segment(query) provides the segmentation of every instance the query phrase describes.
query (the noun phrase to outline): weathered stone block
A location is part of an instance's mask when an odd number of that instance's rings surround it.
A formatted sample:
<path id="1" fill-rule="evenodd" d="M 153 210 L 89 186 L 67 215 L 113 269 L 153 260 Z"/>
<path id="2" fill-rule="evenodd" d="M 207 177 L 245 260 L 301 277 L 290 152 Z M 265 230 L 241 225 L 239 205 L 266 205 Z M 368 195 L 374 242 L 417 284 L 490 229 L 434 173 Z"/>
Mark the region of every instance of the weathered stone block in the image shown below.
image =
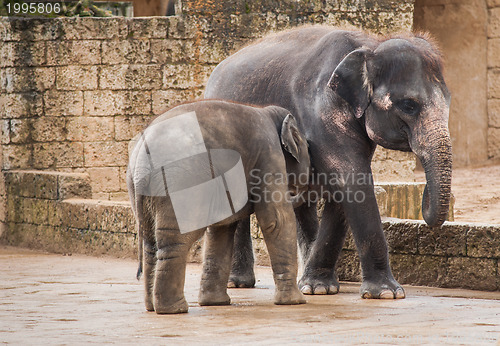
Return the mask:
<path id="1" fill-rule="evenodd" d="M 131 139 L 142 132 L 146 127 L 153 119 L 151 116 L 116 116 L 114 118 L 115 136 L 115 140 L 122 141 Z"/>
<path id="2" fill-rule="evenodd" d="M 32 119 L 31 124 L 32 128 L 31 135 L 32 140 L 36 142 L 44 142 L 61 141 L 65 140 L 66 136 L 66 119 L 63 117 L 42 117 L 40 118 Z"/>
<path id="3" fill-rule="evenodd" d="M 117 90 L 124 89 L 135 89 L 144 90 L 159 89 L 161 86 L 161 67 L 155 64 L 156 65 L 122 65 L 104 66 L 101 68 L 100 81 L 100 88 L 105 89 Z"/>
<path id="4" fill-rule="evenodd" d="M 12 94 L 0 93 L 0 114 L 2 114 L 4 118 L 27 118 L 43 115 L 43 98 L 41 93 L 33 92 L 28 92 L 26 93 L 20 93 Z"/>
<path id="5" fill-rule="evenodd" d="M 115 192 L 120 190 L 120 182 L 119 167 L 97 167 L 95 168 L 89 168 L 88 173 L 92 182 L 93 192 Z"/>
<path id="6" fill-rule="evenodd" d="M 442 286 L 446 280 L 447 274 L 447 260 L 445 257 L 429 256 L 421 256 L 406 254 L 390 254 L 390 264 L 392 272 L 395 278 L 399 283 L 403 284 L 422 285 L 438 287 Z"/>
<path id="7" fill-rule="evenodd" d="M 100 90 L 96 91 L 92 91 L 84 92 L 84 114 L 87 115 L 99 116 L 104 115 L 108 116 L 113 115 L 143 115 L 151 113 L 151 92 L 145 91 L 121 91 Z"/>
<path id="8" fill-rule="evenodd" d="M 120 17 L 110 18 L 82 17 L 74 17 L 70 18 L 64 18 L 61 22 L 61 30 L 63 34 L 62 38 L 66 40 L 95 40 L 112 39 L 125 38 L 128 33 L 128 28 L 127 21 Z"/>
<path id="9" fill-rule="evenodd" d="M 25 93 L 31 91 L 43 91 L 54 88 L 55 82 L 56 73 L 54 68 L 44 67 L 16 67 L 14 68 L 7 68 L 0 70 L 0 91 L 9 93 L 18 92 Z"/>
<path id="10" fill-rule="evenodd" d="M 488 17 L 487 34 L 489 38 L 495 38 L 500 37 L 500 8 L 493 8 L 488 11 Z"/>
<path id="11" fill-rule="evenodd" d="M 198 32 L 196 23 L 194 18 L 184 17 L 170 17 L 169 20 L 170 24 L 168 30 L 168 38 L 185 39 L 192 39 L 196 37 Z"/>
<path id="12" fill-rule="evenodd" d="M 6 41 L 45 41 L 58 39 L 61 35 L 60 26 L 61 21 L 57 19 L 47 18 L 39 18 L 35 19 L 31 18 L 23 18 L 19 17 L 15 18 L 9 17 L 10 18 L 3 17 L 3 19 L 0 23 L 0 37 Z"/>
<path id="13" fill-rule="evenodd" d="M 36 225 L 46 225 L 48 222 L 48 213 L 49 205 L 48 200 L 39 199 L 31 198 L 23 198 L 23 210 L 24 208 L 23 217 L 23 222 Z"/>
<path id="14" fill-rule="evenodd" d="M 500 258 L 500 229 L 492 226 L 487 226 L 471 225 L 471 227 L 467 233 L 467 256 L 471 257 Z"/>
<path id="15" fill-rule="evenodd" d="M 10 120 L 1 120 L 1 141 L 0 141 L 2 145 L 5 144 L 9 144 L 10 142 Z"/>
<path id="16" fill-rule="evenodd" d="M 5 174 L 5 182 L 8 195 L 16 198 L 20 197 L 35 198 L 35 175 L 29 173 L 25 171 L 11 171 Z"/>
<path id="17" fill-rule="evenodd" d="M 447 256 L 466 256 L 466 235 L 469 227 L 465 224 L 452 223 L 448 224 L 446 222 L 443 226 L 431 228 L 421 222 L 421 226 L 419 230 L 418 251 L 419 254 Z"/>
<path id="18" fill-rule="evenodd" d="M 443 284 L 443 287 L 457 287 L 484 290 L 495 290 L 498 288 L 496 275 L 497 265 L 496 260 L 492 259 L 467 258 L 461 257 L 454 257 L 448 259 L 448 268 L 446 280 Z"/>
<path id="19" fill-rule="evenodd" d="M 12 144 L 7 145 L 3 145 L 2 148 L 2 169 L 8 170 L 9 169 L 14 169 L 27 168 L 31 167 L 31 158 L 33 147 L 31 144 L 18 144 L 20 145 Z"/>
<path id="20" fill-rule="evenodd" d="M 71 141 L 80 141 L 84 142 L 109 140 L 113 138 L 114 128 L 114 124 L 113 117 L 76 117 L 74 118 L 68 118 L 66 127 L 67 131 L 67 139 Z"/>
<path id="21" fill-rule="evenodd" d="M 103 64 L 107 64 L 111 65 L 118 64 L 147 64 L 151 63 L 152 55 L 150 49 L 150 44 L 149 40 L 115 40 L 111 41 L 103 41 L 102 54 Z"/>
<path id="22" fill-rule="evenodd" d="M 123 167 L 119 167 L 120 185 L 120 190 L 124 192 L 127 192 L 127 197 L 124 199 L 128 200 L 128 189 L 126 183 L 126 177 L 127 167 L 125 166 Z"/>
<path id="23" fill-rule="evenodd" d="M 418 251 L 419 229 L 423 224 L 418 222 L 404 221 L 403 220 L 399 222 L 389 221 L 384 221 L 383 224 L 385 236 L 389 247 L 389 252 L 393 253 L 408 254 L 416 254 Z"/>
<path id="24" fill-rule="evenodd" d="M 341 254 L 336 268 L 336 272 L 339 280 L 346 281 L 361 281 L 361 270 L 360 265 L 359 258 L 356 251 L 348 250 L 343 250 Z"/>
<path id="25" fill-rule="evenodd" d="M 62 222 L 61 226 L 75 228 L 85 230 L 89 229 L 90 224 L 89 215 L 89 210 L 87 206 L 79 199 L 68 199 L 60 204 L 62 218 Z"/>
<path id="26" fill-rule="evenodd" d="M 488 124 L 491 128 L 492 127 L 500 128 L 500 100 L 498 99 L 491 99 L 489 100 L 488 101 Z"/>
<path id="27" fill-rule="evenodd" d="M 33 168 L 37 169 L 58 168 L 71 167 L 71 168 L 83 166 L 83 144 L 78 142 L 68 143 L 70 142 L 52 142 L 50 143 L 38 143 L 33 145 Z"/>
<path id="28" fill-rule="evenodd" d="M 6 205 L 7 209 L 6 220 L 9 222 L 22 223 L 24 218 L 24 205 L 23 198 L 18 198 L 18 196 L 14 196 L 10 195 L 12 196 L 7 196 Z"/>
<path id="29" fill-rule="evenodd" d="M 489 70 L 488 71 L 488 89 L 487 93 L 488 95 L 488 99 L 493 99 L 493 98 L 497 99 L 500 98 L 500 69 L 491 69 Z"/>
<path id="30" fill-rule="evenodd" d="M 0 67 L 29 66 L 38 66 L 46 64 L 45 47 L 45 42 L 25 42 L 4 42 L 0 48 L 0 55 L 2 58 L 0 62 Z"/>
<path id="31" fill-rule="evenodd" d="M 41 199 L 58 200 L 58 178 L 56 173 L 51 173 L 37 172 L 32 174 L 35 176 L 34 182 L 35 198 Z"/>
<path id="32" fill-rule="evenodd" d="M 58 173 L 58 195 L 60 200 L 70 199 L 71 198 L 78 198 L 85 199 L 92 198 L 92 193 L 89 174 L 80 173 Z"/>
<path id="33" fill-rule="evenodd" d="M 500 128 L 489 128 L 488 131 L 488 157 L 491 158 L 499 158 L 500 156 Z"/>
<path id="34" fill-rule="evenodd" d="M 163 88 L 167 89 L 171 88 L 176 89 L 191 89 L 204 87 L 214 67 L 210 66 L 192 65 L 166 65 L 163 69 Z"/>
<path id="35" fill-rule="evenodd" d="M 70 41 L 55 41 L 47 42 L 47 64 L 55 66 L 68 65 L 95 65 L 101 63 L 101 41 L 93 40 L 84 40 L 80 41 L 76 40 Z"/>
<path id="36" fill-rule="evenodd" d="M 196 47 L 199 52 L 199 60 L 201 63 L 212 64 L 218 64 L 228 56 L 232 53 L 222 42 L 218 41 L 210 42 L 202 40 Z"/>
<path id="37" fill-rule="evenodd" d="M 57 67 L 57 81 L 56 85 L 58 90 L 90 90 L 97 89 L 98 83 L 98 72 L 99 74 L 98 66 L 83 66 L 79 65 L 77 66 L 71 66 Z"/>
<path id="38" fill-rule="evenodd" d="M 129 20 L 128 25 L 129 32 L 128 37 L 131 37 L 135 39 L 141 39 L 158 38 L 163 39 L 167 38 L 168 33 L 168 29 L 171 18 L 167 17 L 153 17 L 149 18 L 133 18 Z"/>
<path id="39" fill-rule="evenodd" d="M 66 115 L 73 116 L 81 116 L 83 113 L 83 91 L 64 91 L 50 90 L 44 93 L 45 116 L 62 116 Z"/>
<path id="40" fill-rule="evenodd" d="M 187 42 L 181 40 L 169 39 L 153 39 L 151 41 L 151 45 L 152 63 L 162 64 L 171 63 L 175 63 L 192 60 L 192 56 L 184 53 Z"/>
<path id="41" fill-rule="evenodd" d="M 27 143 L 31 133 L 32 135 L 31 126 L 34 119 L 11 119 L 9 123 L 9 143 Z"/>
<path id="42" fill-rule="evenodd" d="M 191 91 L 187 90 L 162 90 L 158 91 L 153 91 L 152 96 L 153 114 L 161 114 L 170 108 L 174 106 L 183 102 L 189 101 L 194 99 L 195 97 Z"/>
<path id="43" fill-rule="evenodd" d="M 132 211 L 128 202 L 106 201 L 99 201 L 94 200 L 85 202 L 89 207 L 88 212 L 90 220 L 90 230 L 95 230 L 119 233 L 135 233 L 135 220 L 133 216 Z"/>
<path id="44" fill-rule="evenodd" d="M 104 141 L 106 142 L 93 142 L 85 143 L 84 151 L 85 163 L 85 167 L 121 166 L 125 166 L 128 162 L 128 143 L 124 142 Z"/>
<path id="45" fill-rule="evenodd" d="M 487 7 L 489 8 L 500 7 L 500 0 L 487 0 Z"/>

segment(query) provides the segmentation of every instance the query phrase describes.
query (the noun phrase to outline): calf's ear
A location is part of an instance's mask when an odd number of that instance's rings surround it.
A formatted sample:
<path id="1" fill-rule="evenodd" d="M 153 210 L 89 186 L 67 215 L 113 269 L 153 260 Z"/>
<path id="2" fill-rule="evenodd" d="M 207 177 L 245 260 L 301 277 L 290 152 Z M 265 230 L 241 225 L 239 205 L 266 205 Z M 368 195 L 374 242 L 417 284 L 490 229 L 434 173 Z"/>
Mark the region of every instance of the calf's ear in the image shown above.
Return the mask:
<path id="1" fill-rule="evenodd" d="M 285 118 L 282 124 L 281 135 L 281 142 L 284 149 L 288 152 L 300 163 L 299 158 L 301 142 L 306 140 L 302 138 L 302 136 L 298 128 L 297 123 L 295 118 L 292 114 L 288 114 Z"/>
<path id="2" fill-rule="evenodd" d="M 368 78 L 367 59 L 374 54 L 369 48 L 360 48 L 349 53 L 339 64 L 334 71 L 328 82 L 328 86 L 348 103 L 352 109 L 356 118 L 361 118 L 369 104 L 372 90 L 372 85 Z"/>

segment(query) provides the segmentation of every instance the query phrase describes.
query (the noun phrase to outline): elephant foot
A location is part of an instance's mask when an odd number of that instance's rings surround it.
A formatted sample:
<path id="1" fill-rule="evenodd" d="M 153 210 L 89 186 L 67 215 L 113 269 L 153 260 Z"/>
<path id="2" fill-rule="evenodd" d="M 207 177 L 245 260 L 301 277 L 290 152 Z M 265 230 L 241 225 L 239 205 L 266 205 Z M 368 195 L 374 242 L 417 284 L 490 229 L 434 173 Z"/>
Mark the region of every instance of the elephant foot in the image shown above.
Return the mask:
<path id="1" fill-rule="evenodd" d="M 298 289 L 299 288 L 294 288 L 294 289 L 283 291 L 276 291 L 274 304 L 279 305 L 292 305 L 305 304 L 306 300 L 304 296 Z"/>
<path id="2" fill-rule="evenodd" d="M 154 311 L 158 314 L 172 314 L 187 313 L 188 311 L 188 305 L 184 297 L 172 304 L 161 304 L 158 302 L 156 302 L 155 307 Z"/>
<path id="3" fill-rule="evenodd" d="M 251 272 L 244 274 L 235 274 L 231 273 L 227 285 L 228 288 L 253 288 L 255 285 L 256 279 L 255 281 L 255 276 L 253 270 Z"/>
<path id="4" fill-rule="evenodd" d="M 300 290 L 303 294 L 310 295 L 329 295 L 338 294 L 340 285 L 334 272 L 332 276 L 331 272 L 329 275 L 310 275 L 304 274 L 299 282 L 299 286 Z"/>
<path id="5" fill-rule="evenodd" d="M 198 301 L 200 306 L 213 306 L 230 305 L 231 301 L 230 298 L 226 292 L 205 292 L 201 293 L 201 291 L 199 297 Z"/>
<path id="6" fill-rule="evenodd" d="M 153 303 L 150 301 L 146 301 L 145 306 L 147 311 L 151 311 L 149 312 L 155 311 Z"/>
<path id="7" fill-rule="evenodd" d="M 360 294 L 362 298 L 367 299 L 401 299 L 405 298 L 405 291 L 398 282 L 393 279 L 386 279 L 384 280 L 369 280 L 365 279 L 362 284 L 360 288 Z"/>

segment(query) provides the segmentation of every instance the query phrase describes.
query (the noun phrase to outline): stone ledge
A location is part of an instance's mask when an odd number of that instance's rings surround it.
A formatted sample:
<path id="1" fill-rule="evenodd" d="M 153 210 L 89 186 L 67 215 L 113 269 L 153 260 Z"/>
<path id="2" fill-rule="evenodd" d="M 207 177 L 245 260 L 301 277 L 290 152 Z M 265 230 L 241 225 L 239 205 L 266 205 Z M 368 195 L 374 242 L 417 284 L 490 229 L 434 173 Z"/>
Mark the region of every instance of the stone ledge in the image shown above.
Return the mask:
<path id="1" fill-rule="evenodd" d="M 7 209 L 6 222 L 0 234 L 0 243 L 10 245 L 26 247 L 60 253 L 81 253 L 91 255 L 106 254 L 119 257 L 137 257 L 137 243 L 135 225 L 130 203 L 87 199 L 92 195 L 88 175 L 56 172 L 22 171 L 4 172 L 7 192 Z M 430 228 L 422 221 L 387 218 L 382 222 L 388 244 L 392 269 L 395 276 L 400 283 L 444 287 L 458 287 L 485 290 L 500 290 L 499 262 L 500 258 L 500 225 L 448 222 L 438 228 Z M 340 280 L 358 281 L 361 277 L 359 262 L 352 236 L 348 235 L 337 270 Z M 269 261 L 264 241 L 258 229 L 254 226 L 252 232 L 258 264 L 268 265 Z M 190 260 L 200 261 L 201 245 L 200 241 L 192 248 Z"/>

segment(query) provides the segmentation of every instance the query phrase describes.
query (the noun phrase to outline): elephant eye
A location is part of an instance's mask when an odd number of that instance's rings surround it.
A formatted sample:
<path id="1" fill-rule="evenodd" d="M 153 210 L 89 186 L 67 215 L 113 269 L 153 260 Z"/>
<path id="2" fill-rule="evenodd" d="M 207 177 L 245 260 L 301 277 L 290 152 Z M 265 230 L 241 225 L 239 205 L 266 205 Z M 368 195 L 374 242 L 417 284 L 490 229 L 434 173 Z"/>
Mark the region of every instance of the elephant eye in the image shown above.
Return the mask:
<path id="1" fill-rule="evenodd" d="M 412 99 L 402 99 L 396 103 L 396 106 L 402 111 L 407 114 L 412 116 L 417 115 L 420 111 L 421 108 L 419 103 Z"/>

